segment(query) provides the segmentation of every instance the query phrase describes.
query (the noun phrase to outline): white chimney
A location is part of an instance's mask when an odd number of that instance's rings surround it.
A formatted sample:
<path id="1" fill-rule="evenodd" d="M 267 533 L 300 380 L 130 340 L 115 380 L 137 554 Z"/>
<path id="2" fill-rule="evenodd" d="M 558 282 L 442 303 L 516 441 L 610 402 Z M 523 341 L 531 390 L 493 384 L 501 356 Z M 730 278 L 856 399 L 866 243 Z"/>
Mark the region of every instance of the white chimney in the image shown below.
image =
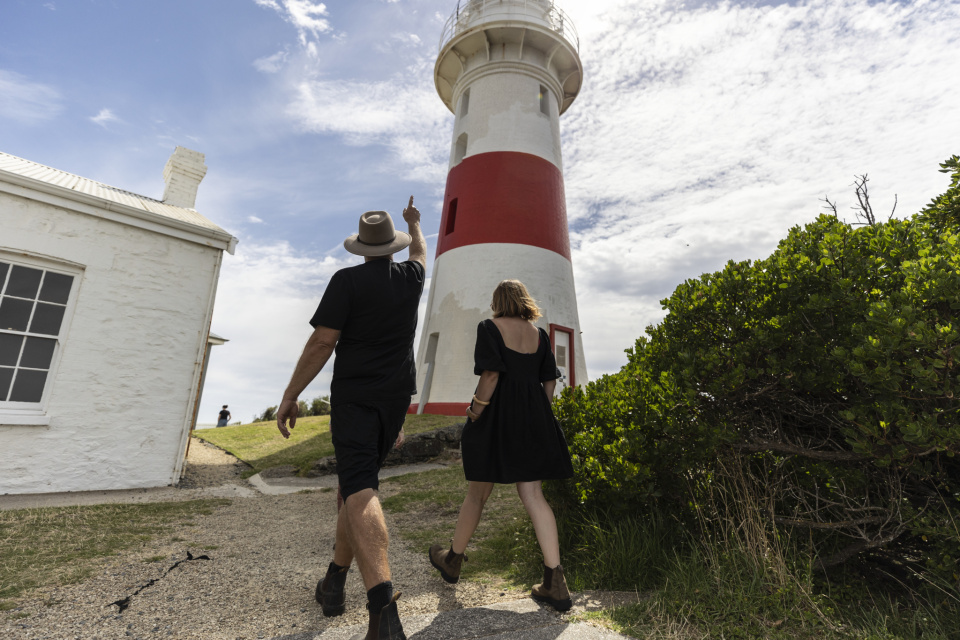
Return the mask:
<path id="1" fill-rule="evenodd" d="M 198 187 L 208 169 L 204 163 L 205 154 L 182 147 L 178 145 L 166 164 L 163 172 L 165 183 L 163 203 L 193 210 Z"/>

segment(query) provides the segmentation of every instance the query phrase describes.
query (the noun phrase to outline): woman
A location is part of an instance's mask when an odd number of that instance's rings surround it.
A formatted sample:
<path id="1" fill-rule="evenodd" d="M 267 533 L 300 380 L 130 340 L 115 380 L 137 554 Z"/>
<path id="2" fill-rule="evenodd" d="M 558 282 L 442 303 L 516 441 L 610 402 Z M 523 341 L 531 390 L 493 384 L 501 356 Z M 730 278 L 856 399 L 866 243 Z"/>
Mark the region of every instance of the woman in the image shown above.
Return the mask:
<path id="1" fill-rule="evenodd" d="M 505 280 L 496 287 L 491 305 L 495 317 L 478 324 L 475 352 L 475 374 L 480 376 L 478 387 L 467 410 L 468 422 L 463 431 L 461 442 L 464 472 L 469 484 L 449 550 L 434 544 L 429 551 L 430 562 L 450 584 L 458 581 L 466 547 L 479 522 L 484 505 L 495 483 L 515 483 L 522 502 L 533 523 L 544 561 L 544 582 L 533 588 L 532 597 L 561 611 L 570 609 L 571 601 L 560 561 L 555 517 L 541 490 L 541 480 L 569 478 L 573 473 L 568 447 L 551 410 L 551 400 L 559 374 L 547 334 L 533 324 L 542 314 L 522 283 L 516 280 Z"/>

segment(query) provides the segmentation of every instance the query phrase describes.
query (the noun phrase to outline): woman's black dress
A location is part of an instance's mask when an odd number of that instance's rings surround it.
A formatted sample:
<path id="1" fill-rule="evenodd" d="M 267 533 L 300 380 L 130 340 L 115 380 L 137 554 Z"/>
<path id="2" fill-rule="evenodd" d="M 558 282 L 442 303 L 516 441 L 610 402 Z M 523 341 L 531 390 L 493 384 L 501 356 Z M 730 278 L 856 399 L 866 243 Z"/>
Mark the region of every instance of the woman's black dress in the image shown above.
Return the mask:
<path id="1" fill-rule="evenodd" d="M 569 451 L 541 383 L 558 378 L 559 374 L 546 332 L 539 328 L 539 348 L 534 354 L 524 354 L 507 348 L 497 327 L 492 320 L 485 320 L 478 325 L 475 352 L 475 374 L 480 375 L 484 370 L 498 371 L 500 375 L 493 395 L 477 421 L 468 421 L 462 433 L 461 445 L 464 471 L 468 481 L 511 483 L 572 477 L 573 473 Z"/>

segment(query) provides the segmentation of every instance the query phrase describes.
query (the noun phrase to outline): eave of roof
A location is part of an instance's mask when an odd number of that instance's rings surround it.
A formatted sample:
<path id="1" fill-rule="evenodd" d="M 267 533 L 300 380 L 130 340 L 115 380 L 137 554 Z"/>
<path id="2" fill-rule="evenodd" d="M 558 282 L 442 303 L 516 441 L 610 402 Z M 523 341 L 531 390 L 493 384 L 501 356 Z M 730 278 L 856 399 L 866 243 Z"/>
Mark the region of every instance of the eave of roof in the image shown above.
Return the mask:
<path id="1" fill-rule="evenodd" d="M 236 238 L 194 210 L 169 205 L 154 199 L 139 195 L 5 153 L 0 151 L 0 190 L 31 199 L 40 200 L 89 214 L 221 249 L 233 255 L 237 242 Z"/>

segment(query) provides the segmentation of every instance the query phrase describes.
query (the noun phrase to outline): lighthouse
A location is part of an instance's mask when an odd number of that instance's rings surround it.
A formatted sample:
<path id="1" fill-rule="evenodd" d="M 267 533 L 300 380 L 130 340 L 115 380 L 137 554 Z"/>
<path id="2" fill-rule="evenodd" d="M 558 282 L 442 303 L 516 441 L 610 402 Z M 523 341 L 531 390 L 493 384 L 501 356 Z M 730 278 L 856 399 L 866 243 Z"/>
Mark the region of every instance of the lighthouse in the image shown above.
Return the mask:
<path id="1" fill-rule="evenodd" d="M 424 327 L 417 354 L 418 390 L 411 412 L 462 415 L 478 383 L 472 367 L 477 323 L 492 316 L 490 304 L 495 286 L 504 279 L 522 280 L 545 314 L 536 324 L 548 332 L 563 377 L 556 388 L 587 383 L 571 259 L 562 170 L 559 118 L 569 108 L 580 90 L 583 76 L 576 31 L 561 9 L 550 0 L 462 0 L 444 28 L 434 72 L 436 91 L 455 117 L 443 207 Z"/>

